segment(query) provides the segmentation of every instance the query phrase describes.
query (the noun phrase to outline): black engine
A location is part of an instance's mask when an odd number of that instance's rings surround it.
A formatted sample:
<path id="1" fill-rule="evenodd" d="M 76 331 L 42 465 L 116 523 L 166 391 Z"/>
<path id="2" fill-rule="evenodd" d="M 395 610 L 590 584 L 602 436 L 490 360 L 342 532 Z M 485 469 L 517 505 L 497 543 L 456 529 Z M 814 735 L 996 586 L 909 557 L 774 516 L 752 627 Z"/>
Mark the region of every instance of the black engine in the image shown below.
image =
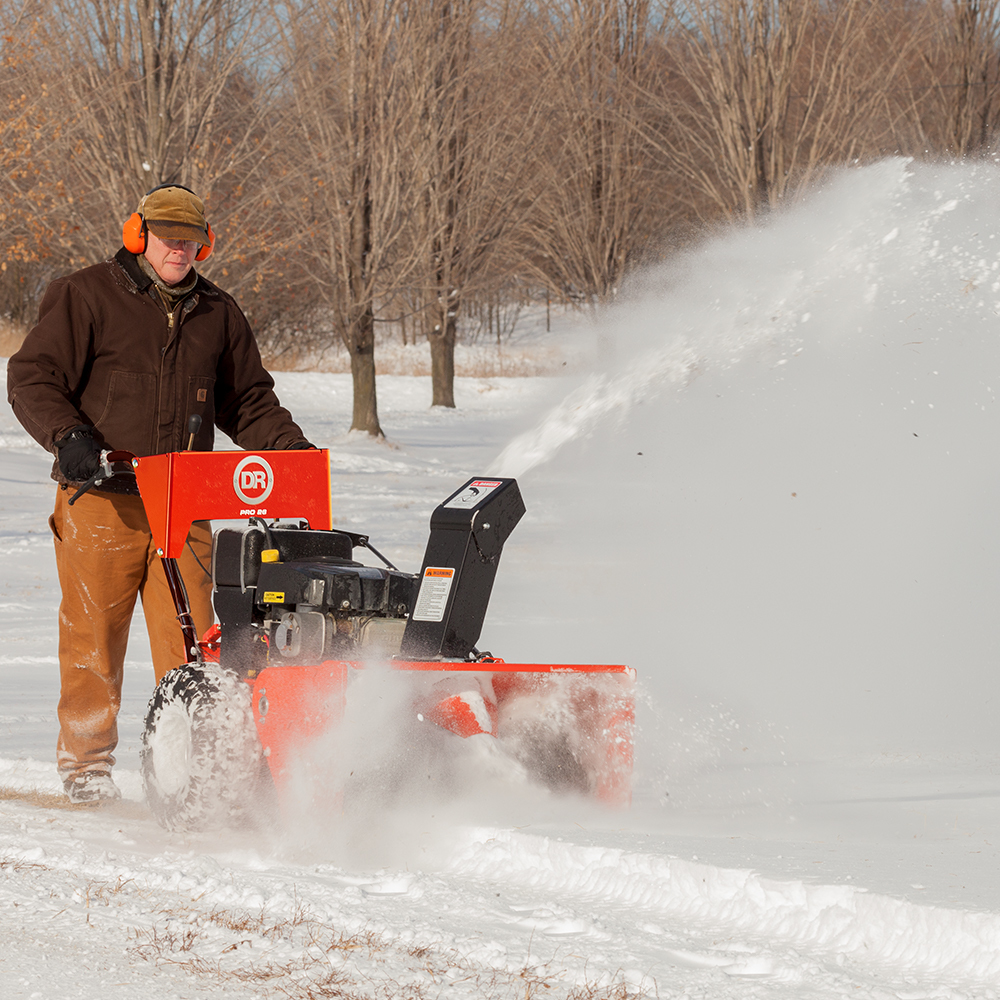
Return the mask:
<path id="1" fill-rule="evenodd" d="M 253 524 L 240 528 L 223 528 L 216 532 L 213 548 L 214 605 L 225 640 L 222 644 L 222 664 L 242 672 L 260 670 L 276 655 L 287 663 L 316 663 L 326 659 L 351 659 L 370 652 L 390 656 L 398 652 L 415 591 L 416 576 L 396 570 L 366 566 L 352 559 L 355 545 L 367 542 L 365 537 L 337 531 L 320 531 L 289 524 L 267 527 Z"/>
<path id="2" fill-rule="evenodd" d="M 388 658 L 398 655 L 415 659 L 465 660 L 474 657 L 503 545 L 525 510 L 514 479 L 472 479 L 441 504 L 431 517 L 431 531 L 420 575 L 363 564 L 352 559 L 355 547 L 370 547 L 367 536 L 340 531 L 311 530 L 306 524 L 251 524 L 238 528 L 222 528 L 214 534 L 212 565 L 215 610 L 222 630 L 221 665 L 252 676 L 271 662 L 314 664 L 330 659 Z"/>

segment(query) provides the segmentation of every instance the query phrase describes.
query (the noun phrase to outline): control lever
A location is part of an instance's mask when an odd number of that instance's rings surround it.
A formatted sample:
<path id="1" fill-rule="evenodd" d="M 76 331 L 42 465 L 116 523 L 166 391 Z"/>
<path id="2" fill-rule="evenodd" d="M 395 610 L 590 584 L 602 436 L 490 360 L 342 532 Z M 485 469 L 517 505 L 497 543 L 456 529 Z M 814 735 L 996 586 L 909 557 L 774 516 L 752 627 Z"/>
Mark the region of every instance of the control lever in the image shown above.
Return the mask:
<path id="1" fill-rule="evenodd" d="M 186 450 L 189 451 L 193 450 L 194 441 L 195 437 L 200 429 L 203 421 L 201 415 L 197 414 L 192 414 L 189 418 L 187 428 L 189 433 L 189 437 Z"/>

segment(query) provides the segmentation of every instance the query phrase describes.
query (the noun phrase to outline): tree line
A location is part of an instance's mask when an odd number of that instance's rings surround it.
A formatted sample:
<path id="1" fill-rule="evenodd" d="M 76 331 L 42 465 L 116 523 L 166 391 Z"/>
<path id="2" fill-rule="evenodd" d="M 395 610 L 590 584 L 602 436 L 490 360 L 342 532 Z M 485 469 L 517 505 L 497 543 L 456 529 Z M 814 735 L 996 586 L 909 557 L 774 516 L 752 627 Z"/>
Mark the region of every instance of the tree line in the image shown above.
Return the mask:
<path id="1" fill-rule="evenodd" d="M 1000 99 L 999 0 L 0 0 L 0 315 L 29 326 L 50 278 L 101 259 L 119 246 L 121 224 L 145 191 L 167 181 L 187 185 L 205 197 L 220 244 L 204 272 L 240 299 L 271 359 L 340 341 L 350 354 L 354 393 L 352 428 L 380 436 L 375 380 L 377 324 L 397 322 L 431 344 L 433 405 L 453 406 L 454 355 L 460 316 L 516 300 L 548 299 L 589 308 L 612 300 L 631 271 L 664 258 L 714 224 L 752 219 L 797 196 L 830 170 L 892 155 L 963 158 L 995 153 Z"/>

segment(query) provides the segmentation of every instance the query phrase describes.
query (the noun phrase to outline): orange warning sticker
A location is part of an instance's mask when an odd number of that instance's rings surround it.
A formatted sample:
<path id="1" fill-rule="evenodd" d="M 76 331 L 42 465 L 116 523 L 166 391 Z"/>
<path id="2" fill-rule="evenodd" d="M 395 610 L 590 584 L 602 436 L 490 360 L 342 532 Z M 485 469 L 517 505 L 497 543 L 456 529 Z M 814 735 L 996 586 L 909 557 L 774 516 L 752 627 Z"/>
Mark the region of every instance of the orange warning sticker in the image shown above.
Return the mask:
<path id="1" fill-rule="evenodd" d="M 421 583 L 412 617 L 416 621 L 439 622 L 443 621 L 453 580 L 456 572 L 454 568 L 444 567 L 426 567 L 422 576 Z"/>

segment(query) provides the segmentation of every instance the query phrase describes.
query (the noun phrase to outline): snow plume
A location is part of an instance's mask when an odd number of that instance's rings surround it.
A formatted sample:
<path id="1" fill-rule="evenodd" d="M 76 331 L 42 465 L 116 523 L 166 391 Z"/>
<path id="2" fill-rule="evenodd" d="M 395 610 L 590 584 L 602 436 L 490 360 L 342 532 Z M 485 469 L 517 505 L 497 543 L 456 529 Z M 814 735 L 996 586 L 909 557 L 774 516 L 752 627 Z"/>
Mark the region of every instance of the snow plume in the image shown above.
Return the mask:
<path id="1" fill-rule="evenodd" d="M 1000 540 L 995 525 L 1000 488 L 996 391 L 1000 386 L 1000 169 L 995 165 L 933 166 L 896 159 L 840 174 L 807 202 L 761 225 L 709 241 L 678 266 L 650 274 L 607 319 L 620 360 L 558 403 L 536 428 L 514 440 L 499 457 L 493 471 L 519 475 L 529 514 L 506 552 L 493 603 L 501 612 L 482 640 L 509 658 L 625 662 L 635 667 L 650 699 L 640 710 L 639 769 L 661 750 L 660 729 L 709 729 L 721 712 L 744 724 L 721 751 L 737 774 L 745 755 L 783 765 L 782 752 L 861 752 L 1000 751 L 1000 731 L 995 723 L 1000 647 Z M 657 768 L 699 779 L 671 750 Z"/>
<path id="2" fill-rule="evenodd" d="M 910 160 L 896 159 L 841 175 L 806 205 L 775 218 L 770 225 L 731 233 L 687 254 L 681 262 L 637 277 L 622 302 L 603 316 L 604 337 L 623 357 L 622 363 L 592 377 L 555 406 L 535 428 L 520 435 L 505 448 L 490 471 L 496 475 L 520 476 L 550 459 L 563 445 L 589 433 L 610 416 L 623 418 L 632 407 L 660 394 L 685 389 L 699 374 L 724 370 L 750 355 L 780 365 L 807 346 L 848 338 L 884 314 L 886 293 L 895 305 L 902 290 L 930 302 L 950 292 L 983 292 L 978 283 L 996 274 L 993 261 L 979 255 L 998 248 L 988 246 L 989 234 L 976 232 L 989 191 L 1000 179 L 1000 170 L 991 164 L 968 168 L 915 167 Z M 942 274 L 942 265 L 957 267 L 964 275 Z M 957 287 L 948 280 L 961 277 Z"/>

